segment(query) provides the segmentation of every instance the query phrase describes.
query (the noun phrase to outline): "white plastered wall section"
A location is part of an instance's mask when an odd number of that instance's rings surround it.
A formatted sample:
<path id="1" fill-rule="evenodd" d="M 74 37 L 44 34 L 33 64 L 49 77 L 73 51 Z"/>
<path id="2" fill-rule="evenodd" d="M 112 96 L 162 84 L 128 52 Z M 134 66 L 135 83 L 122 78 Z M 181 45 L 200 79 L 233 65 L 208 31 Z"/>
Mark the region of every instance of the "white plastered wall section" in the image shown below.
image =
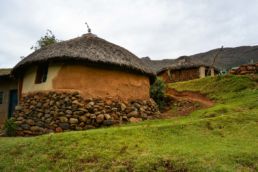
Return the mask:
<path id="1" fill-rule="evenodd" d="M 51 90 L 53 87 L 52 81 L 58 74 L 59 70 L 60 70 L 62 65 L 60 64 L 49 64 L 48 71 L 47 79 L 46 82 L 38 84 L 35 84 L 35 80 L 37 71 L 37 66 L 30 67 L 25 73 L 24 75 L 22 88 L 22 92 L 23 94 L 26 93 L 41 90 Z"/>
<path id="2" fill-rule="evenodd" d="M 205 67 L 203 66 L 202 65 L 199 69 L 199 77 L 201 78 L 205 78 Z"/>

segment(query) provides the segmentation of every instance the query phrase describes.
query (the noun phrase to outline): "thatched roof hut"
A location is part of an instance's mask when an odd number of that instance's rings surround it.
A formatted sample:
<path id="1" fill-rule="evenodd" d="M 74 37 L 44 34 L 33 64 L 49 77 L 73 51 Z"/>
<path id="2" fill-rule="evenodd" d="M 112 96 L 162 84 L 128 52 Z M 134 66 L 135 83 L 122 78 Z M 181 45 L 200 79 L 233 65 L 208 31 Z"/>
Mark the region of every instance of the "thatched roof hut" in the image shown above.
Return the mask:
<path id="1" fill-rule="evenodd" d="M 159 115 L 157 107 L 154 101 L 150 99 L 150 79 L 156 77 L 153 71 L 149 68 L 136 56 L 127 50 L 119 46 L 100 38 L 93 34 L 89 33 L 80 37 L 66 41 L 60 42 L 38 50 L 26 57 L 14 67 L 12 72 L 19 80 L 19 108 L 15 111 L 14 116 L 19 128 L 18 135 L 36 135 L 55 131 L 60 132 L 64 130 L 80 130 L 104 126 L 136 120 L 152 119 Z"/>
<path id="2" fill-rule="evenodd" d="M 155 76 L 154 72 L 149 68 L 135 55 L 124 48 L 114 44 L 102 39 L 91 33 L 87 33 L 80 37 L 50 45 L 44 48 L 37 50 L 19 62 L 14 68 L 12 72 L 15 75 L 19 74 L 26 66 L 43 62 L 47 62 L 56 61 L 54 62 L 62 61 L 60 62 L 69 61 L 75 63 L 85 63 L 89 65 L 109 65 L 115 67 L 122 68 L 122 71 L 126 69 L 132 71 L 144 74 L 150 76 Z"/>
<path id="3" fill-rule="evenodd" d="M 152 82 L 155 77 L 155 73 L 140 59 L 135 55 L 122 47 L 109 42 L 91 33 L 87 33 L 79 37 L 65 41 L 59 42 L 37 50 L 20 61 L 12 70 L 12 74 L 23 82 L 21 85 L 21 92 L 20 94 L 34 91 L 51 90 L 55 89 L 62 90 L 79 90 L 89 97 L 100 96 L 117 96 L 128 99 L 129 86 L 131 90 L 138 90 L 139 93 L 136 92 L 129 97 L 141 98 L 139 96 L 140 92 L 144 92 L 145 96 L 143 97 L 149 97 L 148 89 L 149 85 L 145 82 Z M 144 88 L 138 86 L 143 82 Z"/>
<path id="4" fill-rule="evenodd" d="M 163 68 L 158 71 L 157 70 L 157 75 L 163 78 L 166 82 L 170 83 L 171 82 L 185 81 L 199 78 L 203 78 L 208 75 L 213 76 L 217 74 L 219 70 L 217 68 L 201 63 L 198 62 L 194 63 L 190 61 L 184 60 L 180 61 L 178 61 L 178 62 L 169 66 Z"/>

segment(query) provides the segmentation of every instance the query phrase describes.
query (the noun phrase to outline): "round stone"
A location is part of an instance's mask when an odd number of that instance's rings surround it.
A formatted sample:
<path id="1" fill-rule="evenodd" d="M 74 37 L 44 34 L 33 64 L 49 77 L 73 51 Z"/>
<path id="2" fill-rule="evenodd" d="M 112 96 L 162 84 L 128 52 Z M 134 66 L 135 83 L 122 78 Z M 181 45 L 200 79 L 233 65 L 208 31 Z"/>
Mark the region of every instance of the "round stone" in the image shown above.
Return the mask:
<path id="1" fill-rule="evenodd" d="M 103 114 L 101 114 L 96 117 L 96 122 L 99 123 L 103 122 L 105 117 Z"/>
<path id="2" fill-rule="evenodd" d="M 64 123 L 68 122 L 68 118 L 66 117 L 59 117 L 60 121 L 60 122 Z"/>
<path id="3" fill-rule="evenodd" d="M 78 119 L 74 118 L 70 118 L 69 121 L 71 124 L 77 124 L 78 123 Z"/>
<path id="4" fill-rule="evenodd" d="M 27 124 L 31 125 L 35 125 L 35 122 L 31 119 L 29 119 L 25 122 L 27 122 Z"/>
<path id="5" fill-rule="evenodd" d="M 63 130 L 61 127 L 57 127 L 55 130 L 57 133 L 64 131 Z"/>

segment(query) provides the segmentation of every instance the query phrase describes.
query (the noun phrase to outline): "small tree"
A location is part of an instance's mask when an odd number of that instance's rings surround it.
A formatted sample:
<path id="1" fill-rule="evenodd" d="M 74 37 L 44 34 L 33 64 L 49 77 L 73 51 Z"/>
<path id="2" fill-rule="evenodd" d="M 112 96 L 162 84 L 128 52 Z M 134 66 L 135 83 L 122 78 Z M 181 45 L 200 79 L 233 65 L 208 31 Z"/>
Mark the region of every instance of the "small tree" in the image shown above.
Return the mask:
<path id="1" fill-rule="evenodd" d="M 39 39 L 36 44 L 36 45 L 31 47 L 31 49 L 37 50 L 44 47 L 48 46 L 55 43 L 59 42 L 59 40 L 57 40 L 55 36 L 52 32 L 51 30 L 47 30 L 46 34 Z"/>
<path id="2" fill-rule="evenodd" d="M 157 78 L 155 82 L 151 85 L 150 91 L 150 95 L 152 99 L 156 102 L 160 110 L 163 110 L 166 104 L 165 88 L 166 88 L 165 82 L 161 79 Z"/>

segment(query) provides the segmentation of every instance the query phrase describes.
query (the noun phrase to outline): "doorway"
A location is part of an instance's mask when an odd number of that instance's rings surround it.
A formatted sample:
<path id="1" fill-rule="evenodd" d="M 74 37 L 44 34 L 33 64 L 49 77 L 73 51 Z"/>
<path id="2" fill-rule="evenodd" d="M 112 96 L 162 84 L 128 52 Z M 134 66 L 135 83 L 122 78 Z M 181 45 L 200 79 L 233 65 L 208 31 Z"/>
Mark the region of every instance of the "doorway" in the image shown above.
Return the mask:
<path id="1" fill-rule="evenodd" d="M 17 95 L 18 97 L 17 93 L 17 89 L 13 89 L 15 90 L 10 90 L 9 99 L 8 115 L 8 118 L 12 117 L 13 113 L 18 102 L 18 98 Z"/>

